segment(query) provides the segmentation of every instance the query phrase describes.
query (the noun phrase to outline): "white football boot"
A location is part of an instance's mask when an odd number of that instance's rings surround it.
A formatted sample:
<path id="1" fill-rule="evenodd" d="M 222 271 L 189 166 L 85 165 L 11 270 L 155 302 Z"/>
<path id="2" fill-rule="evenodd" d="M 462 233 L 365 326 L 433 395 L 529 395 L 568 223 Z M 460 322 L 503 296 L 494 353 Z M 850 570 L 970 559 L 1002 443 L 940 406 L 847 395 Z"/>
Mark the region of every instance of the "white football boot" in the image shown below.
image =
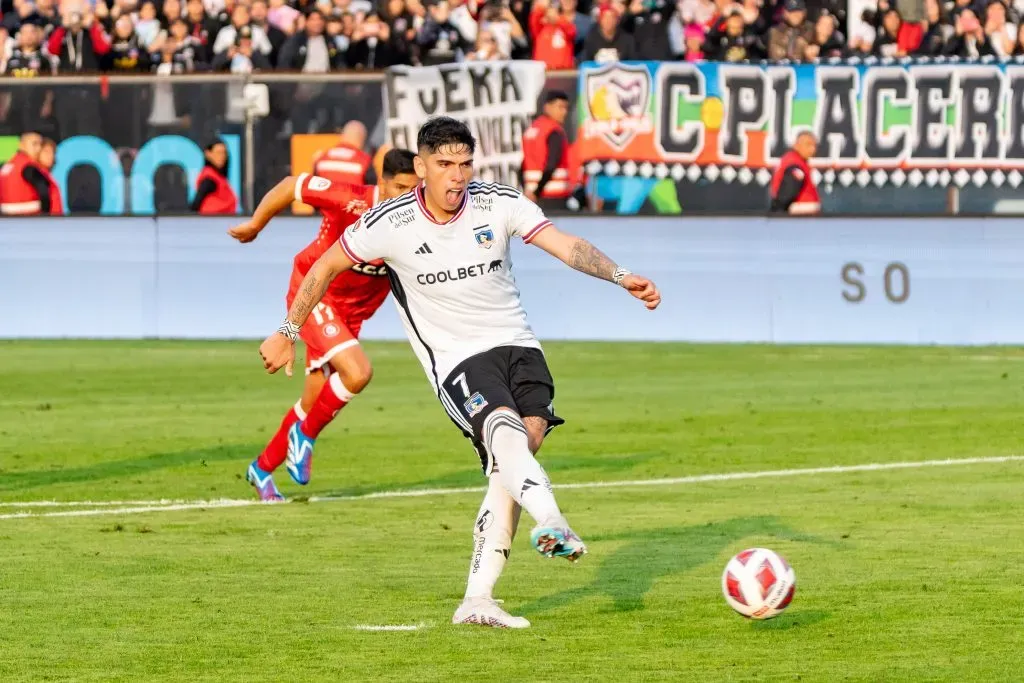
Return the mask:
<path id="1" fill-rule="evenodd" d="M 452 624 L 473 624 L 492 627 L 520 629 L 529 627 L 530 623 L 527 619 L 510 615 L 501 608 L 495 599 L 483 597 L 465 598 L 452 617 Z"/>

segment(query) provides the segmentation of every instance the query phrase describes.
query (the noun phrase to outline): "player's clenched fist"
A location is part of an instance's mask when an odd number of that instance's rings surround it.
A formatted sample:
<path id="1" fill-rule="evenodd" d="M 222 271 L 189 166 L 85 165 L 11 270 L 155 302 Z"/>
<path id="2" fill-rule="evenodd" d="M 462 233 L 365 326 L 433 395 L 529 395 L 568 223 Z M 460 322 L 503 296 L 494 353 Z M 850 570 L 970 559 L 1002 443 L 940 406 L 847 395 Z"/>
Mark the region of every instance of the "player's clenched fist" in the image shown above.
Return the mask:
<path id="1" fill-rule="evenodd" d="M 250 221 L 234 227 L 228 230 L 228 234 L 240 242 L 245 243 L 251 242 L 256 239 L 262 229 L 251 221 Z"/>
<path id="2" fill-rule="evenodd" d="M 283 366 L 287 375 L 291 377 L 294 358 L 294 343 L 282 334 L 275 332 L 261 344 L 259 352 L 265 368 L 271 375 Z"/>
<path id="3" fill-rule="evenodd" d="M 637 275 L 630 274 L 623 278 L 621 285 L 633 296 L 645 302 L 646 309 L 653 310 L 661 303 L 661 296 L 656 286 L 652 281 Z"/>

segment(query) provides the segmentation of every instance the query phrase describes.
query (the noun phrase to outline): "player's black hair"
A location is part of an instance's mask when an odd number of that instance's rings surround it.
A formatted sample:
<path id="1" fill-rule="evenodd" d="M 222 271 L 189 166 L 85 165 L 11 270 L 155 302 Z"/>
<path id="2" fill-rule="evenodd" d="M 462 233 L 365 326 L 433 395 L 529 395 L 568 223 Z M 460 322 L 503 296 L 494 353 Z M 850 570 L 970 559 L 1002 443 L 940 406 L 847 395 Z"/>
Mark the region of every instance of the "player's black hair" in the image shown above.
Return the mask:
<path id="1" fill-rule="evenodd" d="M 215 146 L 220 145 L 226 145 L 222 139 L 216 138 L 208 140 L 204 148 L 205 151 L 211 151 Z"/>
<path id="2" fill-rule="evenodd" d="M 415 169 L 413 161 L 415 157 L 414 153 L 408 150 L 402 149 L 391 149 L 384 156 L 382 164 L 382 175 L 386 178 L 393 178 L 398 175 L 403 174 L 415 174 Z"/>
<path id="3" fill-rule="evenodd" d="M 468 126 L 464 123 L 453 118 L 445 116 L 440 116 L 429 119 L 420 129 L 417 138 L 417 148 L 420 153 L 434 154 L 443 146 L 466 146 L 472 154 L 475 150 L 475 140 Z"/>
<path id="4" fill-rule="evenodd" d="M 559 90 L 550 90 L 545 95 L 543 101 L 544 105 L 557 101 L 569 101 L 569 97 L 566 92 Z"/>

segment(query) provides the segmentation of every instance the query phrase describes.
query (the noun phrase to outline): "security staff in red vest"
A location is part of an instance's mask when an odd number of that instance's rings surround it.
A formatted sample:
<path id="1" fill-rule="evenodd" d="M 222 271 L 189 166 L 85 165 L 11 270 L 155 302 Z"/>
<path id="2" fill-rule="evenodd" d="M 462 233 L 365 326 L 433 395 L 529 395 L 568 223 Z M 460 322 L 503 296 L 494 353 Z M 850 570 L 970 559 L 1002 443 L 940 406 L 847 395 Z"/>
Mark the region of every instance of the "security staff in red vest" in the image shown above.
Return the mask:
<path id="1" fill-rule="evenodd" d="M 37 132 L 32 131 L 21 134 L 17 151 L 0 169 L 0 215 L 44 215 L 50 212 L 51 205 L 49 184 L 43 171 L 38 163 L 43 137 Z"/>
<path id="2" fill-rule="evenodd" d="M 360 121 L 349 121 L 342 129 L 339 141 L 336 146 L 315 156 L 313 170 L 315 175 L 337 182 L 356 185 L 375 184 L 376 180 L 369 172 L 372 166 L 373 157 L 364 151 L 367 135 L 366 127 Z"/>
<path id="3" fill-rule="evenodd" d="M 206 164 L 198 176 L 196 194 L 190 206 L 191 210 L 207 215 L 237 214 L 239 206 L 238 199 L 227 178 L 228 155 L 226 145 L 222 142 L 216 141 L 210 143 L 205 149 Z"/>
<path id="4" fill-rule="evenodd" d="M 771 181 L 771 212 L 788 213 L 792 215 L 812 215 L 821 213 L 820 198 L 812 177 L 812 173 L 808 160 L 815 155 L 817 140 L 811 132 L 806 131 L 799 134 L 792 148 L 783 155 Z"/>
<path id="5" fill-rule="evenodd" d="M 568 96 L 562 91 L 549 91 L 545 97 L 542 112 L 523 135 L 522 181 L 525 196 L 546 210 L 566 208 L 566 201 L 572 194 L 573 188 L 570 176 L 570 159 L 568 138 L 564 126 L 569 110 Z"/>
<path id="6" fill-rule="evenodd" d="M 54 140 L 47 138 L 43 138 L 39 159 L 39 165 L 45 176 L 49 186 L 49 193 L 50 205 L 49 214 L 53 216 L 63 215 L 63 202 L 59 186 L 52 174 L 52 169 L 55 164 L 56 144 Z"/>

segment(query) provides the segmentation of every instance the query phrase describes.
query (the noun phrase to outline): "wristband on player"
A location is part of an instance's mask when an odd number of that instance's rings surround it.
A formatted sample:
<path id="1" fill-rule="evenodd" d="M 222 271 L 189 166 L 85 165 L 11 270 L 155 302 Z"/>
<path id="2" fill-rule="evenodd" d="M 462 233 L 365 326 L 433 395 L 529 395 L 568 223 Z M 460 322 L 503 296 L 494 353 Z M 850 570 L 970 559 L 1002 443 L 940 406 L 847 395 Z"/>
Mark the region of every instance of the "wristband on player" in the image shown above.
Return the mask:
<path id="1" fill-rule="evenodd" d="M 300 326 L 296 325 L 286 318 L 278 329 L 277 332 L 281 334 L 293 342 L 296 342 L 298 338 Z"/>
<path id="2" fill-rule="evenodd" d="M 623 281 L 626 276 L 632 274 L 629 270 L 621 267 L 617 267 L 614 272 L 612 277 L 612 281 L 617 285 L 621 286 Z"/>

